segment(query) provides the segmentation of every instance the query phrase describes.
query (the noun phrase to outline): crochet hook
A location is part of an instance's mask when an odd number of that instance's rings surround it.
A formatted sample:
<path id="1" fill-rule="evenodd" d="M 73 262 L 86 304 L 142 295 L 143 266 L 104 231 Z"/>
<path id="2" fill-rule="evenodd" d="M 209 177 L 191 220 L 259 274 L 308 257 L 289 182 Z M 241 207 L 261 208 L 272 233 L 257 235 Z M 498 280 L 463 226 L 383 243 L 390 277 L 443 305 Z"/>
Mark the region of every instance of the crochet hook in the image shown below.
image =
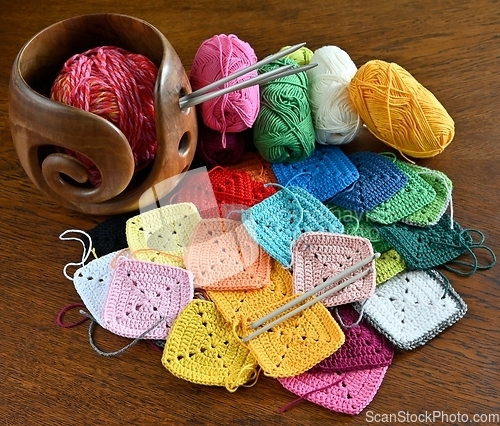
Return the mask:
<path id="1" fill-rule="evenodd" d="M 339 285 L 312 299 L 306 303 L 297 307 L 283 316 L 279 317 L 285 311 L 299 304 L 308 298 L 334 283 L 339 281 L 376 259 L 380 257 L 380 253 L 375 253 L 343 271 L 339 275 L 334 276 L 284 305 L 260 319 L 257 320 L 250 325 L 251 329 L 255 329 L 273 318 L 278 317 L 273 321 L 266 325 L 258 329 L 254 332 L 242 338 L 242 342 L 247 342 L 273 327 L 288 319 L 318 302 L 332 295 L 374 271 L 374 267 L 371 267 L 345 281 Z"/>
<path id="2" fill-rule="evenodd" d="M 274 70 L 272 70 L 260 75 L 238 83 L 213 92 L 202 94 L 195 97 L 191 97 L 192 94 L 183 97 L 179 99 L 179 105 L 182 110 L 222 95 L 249 87 L 254 85 L 267 83 L 275 79 L 298 73 L 307 71 L 318 65 L 316 63 L 295 68 L 292 69 L 293 65 L 287 65 Z"/>
<path id="3" fill-rule="evenodd" d="M 307 43 L 303 42 L 290 47 L 274 54 L 270 55 L 258 62 L 247 67 L 241 69 L 223 78 L 209 84 L 181 98 L 181 100 L 185 98 L 187 99 L 196 97 L 200 95 L 208 92 L 226 83 L 247 73 L 257 69 L 262 66 L 267 64 L 275 60 L 283 57 L 297 50 L 302 47 Z"/>

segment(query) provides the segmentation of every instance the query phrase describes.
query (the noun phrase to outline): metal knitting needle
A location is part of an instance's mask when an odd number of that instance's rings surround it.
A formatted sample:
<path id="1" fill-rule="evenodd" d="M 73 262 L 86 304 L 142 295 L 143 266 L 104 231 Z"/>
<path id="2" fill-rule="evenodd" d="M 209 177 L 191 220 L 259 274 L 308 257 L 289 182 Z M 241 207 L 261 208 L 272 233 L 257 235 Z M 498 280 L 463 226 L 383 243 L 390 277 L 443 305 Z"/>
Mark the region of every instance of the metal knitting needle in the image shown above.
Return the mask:
<path id="1" fill-rule="evenodd" d="M 364 271 L 352 277 L 346 281 L 339 285 L 312 299 L 306 303 L 300 306 L 286 314 L 280 317 L 268 324 L 260 328 L 254 332 L 242 338 L 242 342 L 246 342 L 258 336 L 273 327 L 283 322 L 316 303 L 338 292 L 349 285 L 362 278 L 375 270 L 371 267 Z"/>
<path id="2" fill-rule="evenodd" d="M 281 76 L 281 74 L 289 70 L 295 73 L 302 72 L 302 67 L 294 68 L 292 69 L 293 65 L 287 65 L 249 79 L 213 92 L 206 93 L 193 98 L 188 98 L 185 96 L 179 99 L 179 105 L 181 110 L 198 104 L 234 91 L 243 89 L 255 85 L 273 78 L 277 78 Z"/>
<path id="3" fill-rule="evenodd" d="M 255 321 L 249 326 L 253 329 L 256 328 L 280 314 L 305 300 L 318 292 L 334 283 L 339 281 L 376 259 L 380 257 L 380 253 L 376 253 L 363 259 L 357 263 L 346 269 L 337 275 L 330 278 L 326 281 L 314 287 L 299 297 L 289 302 L 283 306 L 272 312 L 262 318 Z M 334 288 L 339 288 L 339 286 Z"/>
<path id="4" fill-rule="evenodd" d="M 287 70 L 275 77 L 269 77 L 268 79 L 262 80 L 261 80 L 259 84 L 264 84 L 274 80 L 280 78 L 295 74 L 299 72 L 305 72 L 316 67 L 319 64 L 313 63 L 315 64 L 310 64 L 296 68 L 291 69 Z M 267 76 L 268 73 L 264 73 L 266 74 L 262 74 Z M 296 71 L 300 69 L 300 71 Z"/>
<path id="5" fill-rule="evenodd" d="M 189 94 L 180 99 L 189 98 L 193 98 L 197 96 L 208 92 L 226 83 L 247 73 L 256 69 L 273 61 L 289 54 L 297 50 L 302 47 L 307 43 L 304 42 L 299 44 L 298 44 L 271 55 L 247 67 L 241 69 L 221 79 L 207 85 Z"/>

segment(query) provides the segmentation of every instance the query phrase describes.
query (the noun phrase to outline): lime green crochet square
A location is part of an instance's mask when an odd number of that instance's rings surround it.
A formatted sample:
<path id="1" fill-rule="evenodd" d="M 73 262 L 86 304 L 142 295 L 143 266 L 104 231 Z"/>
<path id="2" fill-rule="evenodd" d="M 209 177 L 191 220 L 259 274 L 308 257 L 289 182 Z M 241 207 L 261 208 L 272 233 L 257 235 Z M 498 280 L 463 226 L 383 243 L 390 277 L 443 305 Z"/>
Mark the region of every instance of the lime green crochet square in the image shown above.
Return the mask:
<path id="1" fill-rule="evenodd" d="M 431 226 L 436 224 L 444 214 L 451 202 L 453 185 L 452 181 L 443 173 L 439 171 L 429 169 L 421 166 L 409 164 L 409 167 L 419 174 L 421 178 L 425 180 L 428 184 L 432 186 L 436 194 L 436 196 L 433 201 L 422 208 L 409 215 L 402 219 L 402 221 L 408 224 L 416 226 Z"/>
<path id="2" fill-rule="evenodd" d="M 375 261 L 376 265 L 376 285 L 379 285 L 387 281 L 399 273 L 404 271 L 406 269 L 406 265 L 403 259 L 397 251 L 392 249 L 381 254 L 381 256 Z"/>

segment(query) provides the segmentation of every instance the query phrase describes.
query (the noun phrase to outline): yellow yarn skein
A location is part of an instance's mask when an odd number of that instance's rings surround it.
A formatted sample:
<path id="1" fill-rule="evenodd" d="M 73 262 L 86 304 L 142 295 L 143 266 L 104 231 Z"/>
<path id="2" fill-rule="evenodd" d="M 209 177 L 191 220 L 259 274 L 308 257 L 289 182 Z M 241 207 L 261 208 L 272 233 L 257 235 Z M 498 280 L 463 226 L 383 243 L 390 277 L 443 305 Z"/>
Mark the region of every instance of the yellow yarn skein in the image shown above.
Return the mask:
<path id="1" fill-rule="evenodd" d="M 409 156 L 419 158 L 425 158 L 432 157 L 442 152 L 450 143 L 454 136 L 454 122 L 442 105 L 431 92 L 424 87 L 405 69 L 394 63 L 390 63 L 380 60 L 372 60 L 360 67 L 349 85 L 349 97 L 369 130 L 379 139 L 388 145 Z"/>

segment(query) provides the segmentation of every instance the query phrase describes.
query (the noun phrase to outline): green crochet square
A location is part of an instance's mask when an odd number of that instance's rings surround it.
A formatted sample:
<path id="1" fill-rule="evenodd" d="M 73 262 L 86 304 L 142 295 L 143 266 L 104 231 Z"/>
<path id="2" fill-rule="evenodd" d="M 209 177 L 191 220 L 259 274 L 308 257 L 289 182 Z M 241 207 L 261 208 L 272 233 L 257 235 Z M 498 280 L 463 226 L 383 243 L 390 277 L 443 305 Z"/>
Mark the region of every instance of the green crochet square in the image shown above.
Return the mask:
<path id="1" fill-rule="evenodd" d="M 395 160 L 395 164 L 402 172 L 408 176 L 408 181 L 405 186 L 390 198 L 366 213 L 367 218 L 376 222 L 384 224 L 390 224 L 398 221 L 430 204 L 436 198 L 436 193 L 433 187 L 425 180 L 407 163 L 399 160 Z"/>
<path id="2" fill-rule="evenodd" d="M 436 194 L 436 196 L 433 201 L 422 208 L 409 215 L 402 219 L 402 221 L 411 225 L 420 226 L 431 226 L 436 224 L 445 212 L 451 202 L 453 185 L 452 181 L 443 173 L 439 171 L 429 169 L 421 166 L 409 164 L 409 167 L 419 174 L 421 178 L 425 180 L 428 184 L 432 186 Z"/>
<path id="3" fill-rule="evenodd" d="M 355 212 L 345 208 L 331 204 L 327 204 L 328 209 L 337 217 L 344 226 L 344 233 L 348 235 L 362 237 L 368 239 L 372 244 L 374 252 L 384 253 L 392 248 L 388 242 L 384 239 L 374 224 L 365 218 L 365 214 Z"/>

